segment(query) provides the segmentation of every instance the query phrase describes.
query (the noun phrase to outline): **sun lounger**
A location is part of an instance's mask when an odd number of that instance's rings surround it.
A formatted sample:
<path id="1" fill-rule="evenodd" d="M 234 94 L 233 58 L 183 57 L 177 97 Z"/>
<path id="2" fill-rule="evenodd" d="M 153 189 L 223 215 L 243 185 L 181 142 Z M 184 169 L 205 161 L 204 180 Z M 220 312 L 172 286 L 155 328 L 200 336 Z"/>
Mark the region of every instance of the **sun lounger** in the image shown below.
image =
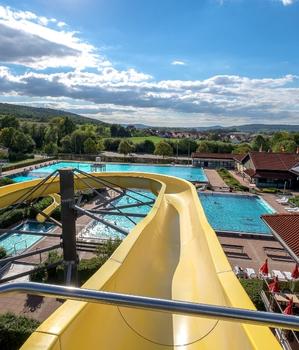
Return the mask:
<path id="1" fill-rule="evenodd" d="M 287 280 L 292 280 L 293 279 L 291 275 L 291 272 L 283 271 L 283 273 L 285 276 Z"/>
<path id="2" fill-rule="evenodd" d="M 233 270 L 234 270 L 234 272 L 238 278 L 243 278 L 247 277 L 246 273 L 241 267 L 236 265 Z"/>
<path id="3" fill-rule="evenodd" d="M 277 270 L 272 270 L 272 275 L 273 277 L 277 277 L 279 281 L 280 280 L 286 280 L 286 277 L 281 271 Z"/>
<path id="4" fill-rule="evenodd" d="M 248 277 L 251 278 L 256 278 L 257 276 L 255 270 L 252 268 L 245 268 L 245 271 Z"/>
<path id="5" fill-rule="evenodd" d="M 275 200 L 279 203 L 287 203 L 288 202 L 288 198 L 285 196 L 282 197 Z"/>

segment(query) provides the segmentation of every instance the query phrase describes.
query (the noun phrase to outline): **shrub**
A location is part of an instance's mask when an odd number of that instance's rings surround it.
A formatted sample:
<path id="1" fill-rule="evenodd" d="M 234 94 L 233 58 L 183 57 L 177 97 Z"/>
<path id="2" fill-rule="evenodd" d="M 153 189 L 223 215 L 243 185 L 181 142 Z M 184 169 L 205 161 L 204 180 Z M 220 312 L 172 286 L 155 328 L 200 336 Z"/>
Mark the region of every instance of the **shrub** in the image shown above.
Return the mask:
<path id="1" fill-rule="evenodd" d="M 39 322 L 35 320 L 22 316 L 18 316 L 11 313 L 7 313 L 0 315 L 0 348 L 3 350 L 18 350 L 27 339 L 35 330 L 39 326 Z"/>
<path id="2" fill-rule="evenodd" d="M 85 283 L 104 263 L 107 260 L 99 257 L 93 257 L 95 258 L 87 259 L 81 259 L 81 260 L 78 266 L 78 271 L 79 285 L 81 285 Z"/>
<path id="3" fill-rule="evenodd" d="M 257 309 L 257 310 L 264 311 L 265 309 L 264 304 L 261 298 L 260 294 L 263 288 L 263 280 L 257 279 L 240 279 L 240 282 L 243 287 L 251 300 Z"/>
<path id="4" fill-rule="evenodd" d="M 217 170 L 218 173 L 222 178 L 227 185 L 231 188 L 237 191 L 249 191 L 249 188 L 240 184 L 238 180 L 237 180 L 230 174 L 228 170 L 224 168 L 221 168 Z"/>
<path id="5" fill-rule="evenodd" d="M 275 188 L 264 188 L 260 190 L 264 193 L 275 193 L 280 192 L 280 190 Z"/>
<path id="6" fill-rule="evenodd" d="M 100 256 L 106 256 L 107 258 L 108 259 L 113 253 L 119 245 L 120 245 L 121 241 L 120 239 L 113 240 L 109 239 L 106 243 L 98 247 L 97 251 L 97 255 Z"/>
<path id="7" fill-rule="evenodd" d="M 0 259 L 2 259 L 6 257 L 7 255 L 6 249 L 4 247 L 0 246 Z"/>
<path id="8" fill-rule="evenodd" d="M 0 215 L 0 228 L 5 228 L 10 226 L 22 220 L 25 216 L 25 210 L 23 209 L 17 209 L 13 210 L 6 211 Z"/>
<path id="9" fill-rule="evenodd" d="M 299 196 L 295 196 L 294 198 L 290 198 L 289 201 L 290 202 L 296 206 L 298 206 L 299 208 Z"/>
<path id="10" fill-rule="evenodd" d="M 10 179 L 12 178 L 6 177 L 2 177 L 4 178 L 0 178 L 0 187 L 3 186 L 14 183 L 14 180 Z"/>

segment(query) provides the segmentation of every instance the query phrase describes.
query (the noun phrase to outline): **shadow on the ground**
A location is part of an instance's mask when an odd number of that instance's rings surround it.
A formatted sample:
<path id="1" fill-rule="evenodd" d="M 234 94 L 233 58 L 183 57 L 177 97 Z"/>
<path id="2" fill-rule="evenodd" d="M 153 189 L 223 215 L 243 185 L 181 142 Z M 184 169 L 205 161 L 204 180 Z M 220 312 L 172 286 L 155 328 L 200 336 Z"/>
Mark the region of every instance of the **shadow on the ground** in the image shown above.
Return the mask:
<path id="1" fill-rule="evenodd" d="M 36 311 L 37 309 L 41 307 L 41 306 L 44 301 L 44 297 L 43 296 L 29 295 L 28 293 L 27 298 L 24 307 L 26 309 L 28 309 L 32 312 Z"/>

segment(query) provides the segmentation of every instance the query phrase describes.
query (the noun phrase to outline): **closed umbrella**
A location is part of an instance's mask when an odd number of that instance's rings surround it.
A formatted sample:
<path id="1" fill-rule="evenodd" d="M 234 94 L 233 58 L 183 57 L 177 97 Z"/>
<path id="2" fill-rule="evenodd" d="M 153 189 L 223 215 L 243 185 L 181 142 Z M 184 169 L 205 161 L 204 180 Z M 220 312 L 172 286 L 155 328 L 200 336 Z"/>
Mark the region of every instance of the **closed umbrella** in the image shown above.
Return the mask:
<path id="1" fill-rule="evenodd" d="M 278 293 L 280 291 L 279 282 L 278 284 L 278 279 L 276 276 L 273 281 L 273 282 L 268 285 L 269 291 L 273 292 L 274 293 Z"/>
<path id="2" fill-rule="evenodd" d="M 284 314 L 291 315 L 293 314 L 293 298 L 290 298 L 290 299 L 287 306 L 286 307 L 283 312 Z"/>
<path id="3" fill-rule="evenodd" d="M 264 263 L 260 268 L 259 271 L 261 274 L 268 275 L 269 271 L 268 264 L 268 259 L 266 259 Z"/>
<path id="4" fill-rule="evenodd" d="M 298 264 L 295 264 L 295 266 L 293 270 L 292 269 L 291 277 L 295 279 L 299 278 L 299 273 Z"/>

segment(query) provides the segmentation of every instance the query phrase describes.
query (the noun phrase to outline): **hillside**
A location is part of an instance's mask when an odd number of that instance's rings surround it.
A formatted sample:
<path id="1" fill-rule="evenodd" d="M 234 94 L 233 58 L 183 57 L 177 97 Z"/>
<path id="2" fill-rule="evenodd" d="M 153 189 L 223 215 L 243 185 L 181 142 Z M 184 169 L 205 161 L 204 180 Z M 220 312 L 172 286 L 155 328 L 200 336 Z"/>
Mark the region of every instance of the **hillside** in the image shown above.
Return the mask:
<path id="1" fill-rule="evenodd" d="M 15 116 L 20 119 L 36 121 L 41 122 L 47 122 L 50 118 L 57 117 L 69 117 L 75 122 L 79 124 L 89 123 L 94 124 L 100 124 L 105 125 L 105 123 L 97 120 L 61 110 L 59 110 L 48 108 L 33 107 L 13 104 L 4 103 L 0 103 L 0 116 L 9 115 Z"/>

